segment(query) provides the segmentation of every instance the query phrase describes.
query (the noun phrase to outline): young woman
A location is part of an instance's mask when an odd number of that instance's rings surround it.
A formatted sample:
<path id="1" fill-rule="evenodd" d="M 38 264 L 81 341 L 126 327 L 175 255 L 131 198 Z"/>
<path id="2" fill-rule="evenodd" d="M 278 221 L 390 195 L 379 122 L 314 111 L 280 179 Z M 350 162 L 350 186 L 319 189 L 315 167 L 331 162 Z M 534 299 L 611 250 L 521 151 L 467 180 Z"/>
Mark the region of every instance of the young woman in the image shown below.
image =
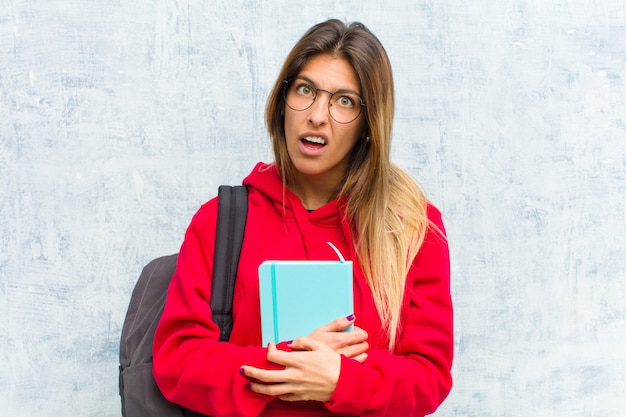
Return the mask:
<path id="1" fill-rule="evenodd" d="M 359 22 L 347 26 L 334 19 L 312 27 L 295 46 L 287 58 L 268 101 L 266 119 L 273 144 L 275 163 L 259 163 L 242 183 L 249 189 L 249 211 L 235 289 L 233 330 L 229 342 L 218 342 L 219 328 L 211 321 L 210 298 L 217 205 L 216 198 L 203 205 L 194 217 L 185 236 L 163 314 L 154 340 L 154 378 L 167 399 L 210 416 L 423 416 L 433 412 L 450 392 L 453 349 L 452 312 L 449 277 L 449 252 L 440 214 L 410 177 L 389 161 L 394 102 L 392 71 L 385 50 L 376 37 Z M 277 345 L 261 346 L 258 267 L 265 260 L 336 260 L 336 254 L 327 247 L 328 240 L 334 243 L 347 259 L 354 260 L 354 314 L 339 318 L 300 338 Z M 355 331 L 342 332 L 352 324 Z"/>

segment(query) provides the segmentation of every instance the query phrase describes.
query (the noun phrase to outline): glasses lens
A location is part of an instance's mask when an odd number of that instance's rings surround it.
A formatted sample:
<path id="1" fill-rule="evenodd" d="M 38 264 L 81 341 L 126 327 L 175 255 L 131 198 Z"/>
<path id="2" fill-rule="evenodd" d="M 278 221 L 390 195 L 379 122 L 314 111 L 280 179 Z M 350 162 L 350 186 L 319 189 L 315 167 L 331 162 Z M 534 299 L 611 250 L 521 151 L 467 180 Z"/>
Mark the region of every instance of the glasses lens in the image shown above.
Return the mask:
<path id="1" fill-rule="evenodd" d="M 331 117 L 336 121 L 343 124 L 353 122 L 359 115 L 364 105 L 359 95 L 352 92 L 341 90 L 331 94 L 328 104 Z M 295 79 L 286 83 L 284 93 L 286 103 L 292 110 L 301 111 L 308 109 L 313 103 L 318 95 L 318 91 L 326 91 L 324 90 L 319 90 L 313 85 L 305 80 L 299 79 Z"/>
<path id="2" fill-rule="evenodd" d="M 340 123 L 349 123 L 356 119 L 360 114 L 362 106 L 360 97 L 353 93 L 337 91 L 330 99 L 329 107 L 330 113 L 334 120 Z"/>
<path id="3" fill-rule="evenodd" d="M 296 79 L 291 81 L 286 85 L 285 96 L 285 100 L 287 105 L 294 110 L 301 111 L 305 110 L 313 104 L 317 93 L 315 88 L 303 80 Z"/>

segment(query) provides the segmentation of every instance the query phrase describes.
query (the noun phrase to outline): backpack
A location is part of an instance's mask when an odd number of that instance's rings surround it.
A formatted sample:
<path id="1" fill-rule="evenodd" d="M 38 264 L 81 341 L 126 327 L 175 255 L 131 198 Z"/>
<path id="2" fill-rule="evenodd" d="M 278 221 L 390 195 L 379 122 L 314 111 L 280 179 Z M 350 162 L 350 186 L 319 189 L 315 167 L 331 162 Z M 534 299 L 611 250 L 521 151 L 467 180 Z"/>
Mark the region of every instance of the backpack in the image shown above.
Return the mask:
<path id="1" fill-rule="evenodd" d="M 132 293 L 122 330 L 120 343 L 119 390 L 122 408 L 122 417 L 165 417 L 202 416 L 202 414 L 186 409 L 165 399 L 158 388 L 152 374 L 152 350 L 154 334 L 164 308 L 169 283 L 176 267 L 177 254 L 156 258 L 144 267 Z M 220 329 L 220 341 L 228 341 L 232 327 L 232 310 L 234 287 L 247 215 L 247 189 L 243 186 L 220 186 L 218 193 L 218 212 L 215 243 L 215 255 L 212 286 L 211 305 L 213 319 Z"/>

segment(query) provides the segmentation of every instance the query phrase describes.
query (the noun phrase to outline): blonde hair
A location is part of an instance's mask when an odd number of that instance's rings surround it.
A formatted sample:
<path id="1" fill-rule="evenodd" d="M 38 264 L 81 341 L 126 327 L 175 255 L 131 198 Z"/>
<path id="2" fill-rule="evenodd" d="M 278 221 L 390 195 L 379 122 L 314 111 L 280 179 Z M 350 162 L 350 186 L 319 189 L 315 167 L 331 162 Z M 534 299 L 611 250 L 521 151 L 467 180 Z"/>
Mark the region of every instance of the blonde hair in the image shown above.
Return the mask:
<path id="1" fill-rule="evenodd" d="M 387 54 L 379 40 L 363 24 L 356 22 L 348 25 L 333 19 L 314 26 L 297 43 L 288 56 L 268 100 L 266 111 L 266 121 L 272 141 L 276 165 L 284 184 L 288 185 L 295 169 L 287 152 L 284 124 L 283 80 L 294 78 L 313 55 L 327 54 L 347 60 L 355 70 L 361 86 L 362 97 L 366 104 L 363 136 L 370 139 L 358 141 L 353 150 L 342 182 L 336 192 L 336 198 L 346 198 L 345 214 L 351 226 L 355 248 L 363 273 L 372 293 L 378 313 L 387 332 L 388 346 L 392 351 L 400 332 L 400 317 L 405 288 L 406 277 L 412 262 L 423 242 L 429 223 L 426 213 L 427 199 L 418 184 L 405 172 L 390 162 L 390 148 L 394 107 L 394 92 L 392 71 Z"/>

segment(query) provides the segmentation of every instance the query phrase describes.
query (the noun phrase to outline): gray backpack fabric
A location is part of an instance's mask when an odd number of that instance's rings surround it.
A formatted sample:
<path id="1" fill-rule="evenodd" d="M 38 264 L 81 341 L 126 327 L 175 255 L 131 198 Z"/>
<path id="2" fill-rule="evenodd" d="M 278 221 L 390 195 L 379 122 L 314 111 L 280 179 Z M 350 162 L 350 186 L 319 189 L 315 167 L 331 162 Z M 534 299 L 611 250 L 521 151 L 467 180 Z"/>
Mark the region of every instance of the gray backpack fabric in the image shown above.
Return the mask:
<path id="1" fill-rule="evenodd" d="M 165 304 L 168 286 L 175 269 L 178 254 L 156 258 L 146 265 L 143 269 L 133 291 L 122 330 L 120 346 L 119 391 L 121 397 L 122 417 L 162 417 L 203 416 L 198 413 L 184 408 L 165 399 L 159 390 L 152 376 L 152 349 L 154 334 Z M 235 281 L 247 215 L 247 189 L 243 186 L 219 186 L 218 210 L 211 304 L 213 319 L 220 328 L 220 341 L 228 341 L 232 327 L 232 306 Z"/>

